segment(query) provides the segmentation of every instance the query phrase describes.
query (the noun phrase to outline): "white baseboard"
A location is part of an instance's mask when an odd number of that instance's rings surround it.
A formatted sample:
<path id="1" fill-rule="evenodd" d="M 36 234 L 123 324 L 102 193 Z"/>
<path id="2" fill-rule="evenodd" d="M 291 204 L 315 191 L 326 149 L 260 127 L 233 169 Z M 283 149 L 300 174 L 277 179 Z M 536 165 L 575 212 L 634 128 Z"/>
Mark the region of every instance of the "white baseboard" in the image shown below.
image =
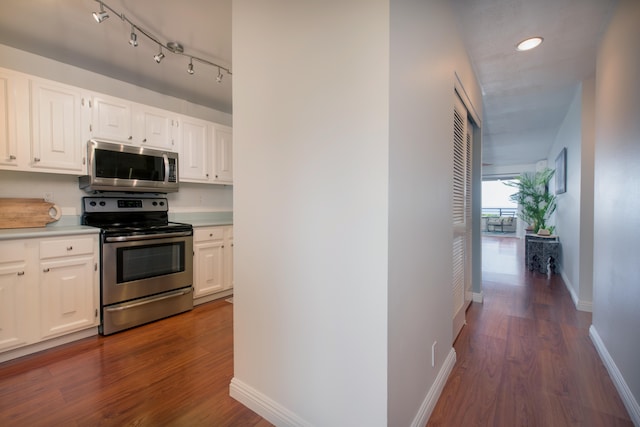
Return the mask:
<path id="1" fill-rule="evenodd" d="M 625 406 L 628 411 L 632 421 L 636 426 L 640 426 L 640 405 L 633 395 L 622 375 L 608 351 L 593 324 L 591 325 L 589 331 L 589 335 L 601 358 Z"/>
<path id="2" fill-rule="evenodd" d="M 32 344 L 4 352 L 0 354 L 0 363 L 38 352 L 46 350 L 65 344 L 89 337 L 98 335 L 98 327 L 91 327 L 93 328 L 86 329 L 37 343 Z"/>
<path id="3" fill-rule="evenodd" d="M 454 348 L 452 348 L 444 362 L 442 367 L 428 393 L 421 405 L 410 427 L 424 427 L 427 423 L 433 411 L 456 361 L 456 353 Z"/>
<path id="4" fill-rule="evenodd" d="M 233 289 L 227 289 L 229 290 L 222 291 L 211 295 L 207 295 L 202 297 L 194 298 L 194 306 L 209 302 L 223 298 L 233 295 Z"/>
<path id="5" fill-rule="evenodd" d="M 473 294 L 472 301 L 478 303 L 483 303 L 483 292 L 481 291 L 477 293 L 475 291 Z"/>
<path id="6" fill-rule="evenodd" d="M 230 396 L 246 406 L 273 424 L 280 427 L 311 427 L 312 425 L 284 407 L 263 394 L 234 377 L 231 381 L 230 386 Z"/>
<path id="7" fill-rule="evenodd" d="M 576 309 L 580 311 L 591 312 L 593 311 L 593 302 L 589 301 L 580 300 L 573 287 L 571 282 L 566 275 L 563 269 L 560 273 L 566 288 L 569 292 L 573 302 Z"/>

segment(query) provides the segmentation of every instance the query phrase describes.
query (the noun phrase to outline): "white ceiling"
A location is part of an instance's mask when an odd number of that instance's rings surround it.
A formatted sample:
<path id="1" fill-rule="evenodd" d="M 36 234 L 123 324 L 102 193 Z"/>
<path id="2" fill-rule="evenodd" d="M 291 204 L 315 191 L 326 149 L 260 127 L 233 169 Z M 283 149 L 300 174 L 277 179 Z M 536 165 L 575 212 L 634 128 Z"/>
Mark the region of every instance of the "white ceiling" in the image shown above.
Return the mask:
<path id="1" fill-rule="evenodd" d="M 483 129 L 483 163 L 495 165 L 530 164 L 546 158 L 580 82 L 595 75 L 596 46 L 616 0 L 453 0 L 466 44 L 483 92 L 484 106 Z M 515 51 L 515 44 L 530 36 L 542 36 L 545 42 L 537 48 L 526 52 Z"/>
<path id="2" fill-rule="evenodd" d="M 461 29 L 484 94 L 483 163 L 497 165 L 533 163 L 547 157 L 549 149 L 572 100 L 579 82 L 594 75 L 597 43 L 615 0 L 452 0 L 460 19 Z M 195 74 L 189 75 L 186 71 L 189 58 L 169 54 L 159 65 L 152 58 L 158 51 L 157 45 L 138 34 L 139 46 L 133 49 L 128 43 L 130 26 L 115 15 L 98 25 L 90 14 L 100 8 L 96 0 L 0 0 L 0 43 L 31 52 L 225 112 L 232 113 L 231 90 L 232 76 L 225 76 L 219 85 L 216 81 L 217 69 L 195 63 Z M 231 68 L 231 0 L 106 0 L 107 4 L 164 42 L 177 41 L 185 46 L 185 52 Z M 530 52 L 515 52 L 515 43 L 533 34 L 545 37 L 542 46 Z"/>

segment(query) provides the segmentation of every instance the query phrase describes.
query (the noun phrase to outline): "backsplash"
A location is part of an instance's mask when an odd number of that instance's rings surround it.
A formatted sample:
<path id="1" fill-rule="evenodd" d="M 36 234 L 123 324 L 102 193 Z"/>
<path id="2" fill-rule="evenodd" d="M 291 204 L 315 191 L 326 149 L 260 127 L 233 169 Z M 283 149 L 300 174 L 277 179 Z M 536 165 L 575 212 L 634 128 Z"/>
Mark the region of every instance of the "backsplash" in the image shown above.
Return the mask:
<path id="1" fill-rule="evenodd" d="M 48 192 L 52 197 L 50 201 L 61 207 L 63 217 L 79 216 L 82 212 L 81 199 L 88 194 L 79 188 L 77 176 L 70 175 L 27 172 L 20 172 L 0 170 L 0 197 L 41 198 Z M 228 186 L 185 183 L 180 183 L 180 190 L 176 193 L 167 194 L 170 208 L 170 212 L 222 212 L 233 211 L 233 186 Z"/>

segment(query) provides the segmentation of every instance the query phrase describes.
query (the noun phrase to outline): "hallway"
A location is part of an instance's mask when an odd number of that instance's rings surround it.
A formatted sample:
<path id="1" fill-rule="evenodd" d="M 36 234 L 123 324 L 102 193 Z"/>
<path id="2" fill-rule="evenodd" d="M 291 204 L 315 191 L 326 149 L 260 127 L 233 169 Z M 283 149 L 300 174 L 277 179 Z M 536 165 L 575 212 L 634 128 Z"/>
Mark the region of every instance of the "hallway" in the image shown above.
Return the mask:
<path id="1" fill-rule="evenodd" d="M 462 330 L 454 346 L 457 354 L 457 361 L 427 426 L 633 426 L 628 414 L 589 337 L 588 329 L 591 323 L 591 313 L 577 311 L 560 275 L 547 276 L 524 270 L 524 240 L 510 237 L 482 237 L 484 304 L 473 303 L 467 311 L 467 324 Z"/>

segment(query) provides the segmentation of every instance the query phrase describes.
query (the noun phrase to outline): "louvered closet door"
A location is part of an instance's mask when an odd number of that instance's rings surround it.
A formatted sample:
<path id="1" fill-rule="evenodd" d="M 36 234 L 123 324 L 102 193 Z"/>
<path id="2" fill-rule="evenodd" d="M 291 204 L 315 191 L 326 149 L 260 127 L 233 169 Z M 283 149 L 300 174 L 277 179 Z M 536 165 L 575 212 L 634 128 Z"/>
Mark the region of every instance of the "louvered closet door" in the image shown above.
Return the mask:
<path id="1" fill-rule="evenodd" d="M 471 136 L 472 127 L 467 117 L 467 110 L 456 94 L 453 115 L 453 202 L 452 206 L 453 236 L 452 252 L 453 260 L 452 285 L 453 299 L 453 341 L 465 324 L 465 311 L 470 300 L 471 290 L 471 178 L 471 147 L 472 143 Z"/>

